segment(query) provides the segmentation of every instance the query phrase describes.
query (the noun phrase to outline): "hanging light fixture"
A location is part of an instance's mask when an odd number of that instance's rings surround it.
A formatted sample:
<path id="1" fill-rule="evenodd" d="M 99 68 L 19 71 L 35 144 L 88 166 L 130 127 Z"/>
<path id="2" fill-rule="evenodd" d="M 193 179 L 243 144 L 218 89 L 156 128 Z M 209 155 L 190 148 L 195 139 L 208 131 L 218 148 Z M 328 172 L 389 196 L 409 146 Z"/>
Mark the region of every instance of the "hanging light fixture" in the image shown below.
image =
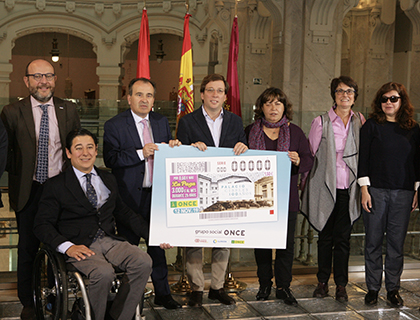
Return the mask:
<path id="1" fill-rule="evenodd" d="M 164 56 L 166 55 L 163 50 L 163 42 L 162 40 L 158 40 L 158 50 L 156 52 L 157 61 L 159 64 L 162 63 Z"/>
<path id="2" fill-rule="evenodd" d="M 58 48 L 58 43 L 55 32 L 54 34 L 52 44 L 52 51 L 51 49 L 50 53 L 52 57 L 51 58 L 53 62 L 58 62 L 59 60 L 59 54 L 60 52 Z"/>

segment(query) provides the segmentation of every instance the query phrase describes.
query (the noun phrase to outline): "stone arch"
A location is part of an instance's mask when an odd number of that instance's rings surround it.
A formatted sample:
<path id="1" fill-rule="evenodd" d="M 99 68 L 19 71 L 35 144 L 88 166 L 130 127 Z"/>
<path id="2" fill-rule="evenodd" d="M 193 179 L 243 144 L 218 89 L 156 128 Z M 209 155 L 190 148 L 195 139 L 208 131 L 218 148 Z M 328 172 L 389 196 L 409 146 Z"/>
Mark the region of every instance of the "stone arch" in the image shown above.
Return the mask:
<path id="1" fill-rule="evenodd" d="M 15 39 L 34 33 L 47 32 L 55 32 L 67 34 L 67 33 L 85 40 L 93 44 L 94 52 L 100 43 L 101 35 L 101 30 L 94 24 L 88 22 L 75 16 L 66 16 L 66 19 L 60 19 L 60 15 L 54 14 L 39 15 L 34 14 L 30 15 L 21 15 L 4 24 L 5 31 L 10 42 L 8 44 L 10 49 L 13 48 Z M 2 51 L 3 54 L 11 56 L 11 50 Z M 7 42 L 5 38 L 0 45 L 3 46 Z"/>
<path id="2" fill-rule="evenodd" d="M 0 27 L 0 34 L 4 35 L 0 39 L 0 49 L 2 53 L 0 57 L 0 94 L 5 97 L 9 97 L 10 74 L 14 68 L 9 61 L 12 59 L 12 51 L 16 39 L 35 33 L 50 32 L 54 32 L 73 35 L 82 39 L 92 44 L 95 54 L 96 50 L 101 43 L 101 32 L 95 25 L 75 16 L 66 16 L 66 19 L 62 19 L 62 14 L 43 14 L 45 15 L 29 14 L 26 12 L 20 12 L 20 14 L 10 14 Z"/>

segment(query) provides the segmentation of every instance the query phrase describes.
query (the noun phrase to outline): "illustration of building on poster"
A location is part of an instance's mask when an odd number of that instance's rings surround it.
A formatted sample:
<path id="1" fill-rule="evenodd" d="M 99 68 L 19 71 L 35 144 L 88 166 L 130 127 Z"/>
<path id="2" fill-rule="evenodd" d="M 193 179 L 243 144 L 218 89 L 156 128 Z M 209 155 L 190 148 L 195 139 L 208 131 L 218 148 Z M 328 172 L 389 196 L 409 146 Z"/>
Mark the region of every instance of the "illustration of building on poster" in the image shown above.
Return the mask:
<path id="1" fill-rule="evenodd" d="M 229 157 L 171 158 L 166 158 L 167 214 L 167 227 L 178 227 L 246 223 L 278 221 L 277 191 L 277 181 L 276 177 L 277 159 L 275 155 L 267 155 L 265 156 L 233 156 Z"/>

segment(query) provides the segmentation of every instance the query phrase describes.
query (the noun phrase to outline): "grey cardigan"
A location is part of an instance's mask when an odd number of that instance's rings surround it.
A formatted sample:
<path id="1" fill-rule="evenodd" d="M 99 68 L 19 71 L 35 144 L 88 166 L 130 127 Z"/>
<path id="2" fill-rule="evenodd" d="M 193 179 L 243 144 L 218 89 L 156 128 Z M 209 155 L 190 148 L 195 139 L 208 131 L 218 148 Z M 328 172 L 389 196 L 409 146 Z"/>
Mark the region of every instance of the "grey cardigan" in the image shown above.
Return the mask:
<path id="1" fill-rule="evenodd" d="M 336 200 L 336 155 L 334 131 L 329 117 L 328 112 L 320 116 L 323 126 L 321 142 L 315 155 L 314 164 L 307 179 L 302 198 L 302 213 L 307 216 L 309 222 L 316 230 L 321 231 L 324 227 L 334 208 Z M 343 156 L 343 160 L 350 169 L 349 184 L 349 194 L 350 198 L 349 207 L 349 213 L 352 225 L 361 215 L 360 188 L 357 183 L 358 158 L 360 129 L 362 125 L 359 113 L 355 113 L 351 120 L 351 125 L 349 129 Z"/>

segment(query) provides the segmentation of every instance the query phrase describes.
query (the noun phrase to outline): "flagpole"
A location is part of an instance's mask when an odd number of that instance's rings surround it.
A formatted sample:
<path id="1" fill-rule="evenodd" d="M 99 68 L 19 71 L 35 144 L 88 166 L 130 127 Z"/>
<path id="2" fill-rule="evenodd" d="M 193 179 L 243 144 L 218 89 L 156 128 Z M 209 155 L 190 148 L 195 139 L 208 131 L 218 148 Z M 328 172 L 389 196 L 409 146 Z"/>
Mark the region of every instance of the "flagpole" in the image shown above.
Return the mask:
<path id="1" fill-rule="evenodd" d="M 189 15 L 189 0 L 185 0 L 186 13 L 184 24 L 184 31 L 183 50 L 181 59 L 180 74 L 180 81 L 178 91 L 178 104 L 176 128 L 175 135 L 177 134 L 179 118 L 186 114 L 192 112 L 194 109 L 193 86 L 193 78 L 191 46 L 191 41 L 189 31 L 189 24 L 185 23 Z M 172 293 L 183 294 L 187 294 L 191 292 L 191 288 L 186 275 L 186 247 L 180 248 L 178 247 L 177 261 L 180 256 L 182 250 L 182 273 L 177 283 L 173 284 L 170 288 Z M 187 41 L 189 42 L 189 60 L 185 59 L 186 52 L 184 52 L 187 27 L 188 29 L 188 37 Z M 185 77 L 190 77 L 189 81 L 185 81 Z M 181 105 L 183 105 L 184 109 L 183 111 Z M 191 84 L 188 84 L 190 80 Z"/>

